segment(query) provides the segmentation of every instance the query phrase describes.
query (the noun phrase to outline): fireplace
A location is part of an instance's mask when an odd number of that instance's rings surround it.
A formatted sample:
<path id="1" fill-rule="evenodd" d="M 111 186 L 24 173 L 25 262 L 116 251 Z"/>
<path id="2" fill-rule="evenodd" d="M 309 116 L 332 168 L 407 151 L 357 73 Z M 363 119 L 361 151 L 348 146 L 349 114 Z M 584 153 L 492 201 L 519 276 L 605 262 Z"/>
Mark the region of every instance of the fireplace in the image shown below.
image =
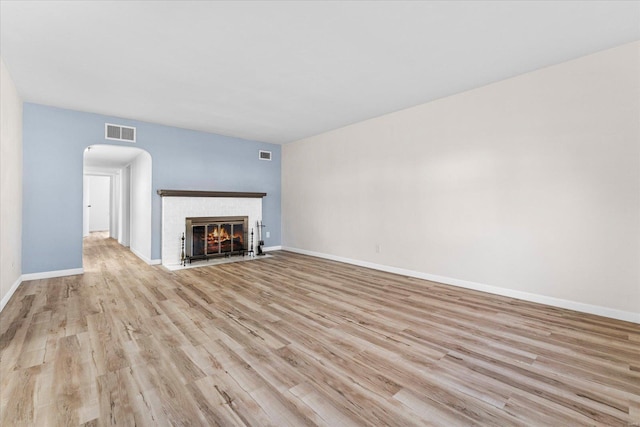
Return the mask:
<path id="1" fill-rule="evenodd" d="M 158 193 L 162 198 L 162 235 L 161 239 L 162 247 L 162 265 L 172 270 L 182 268 L 187 252 L 190 256 L 193 246 L 193 237 L 187 245 L 186 238 L 191 227 L 186 227 L 186 219 L 221 217 L 248 217 L 247 226 L 245 230 L 245 237 L 248 233 L 248 240 L 245 239 L 245 247 L 250 250 L 252 229 L 257 236 L 256 222 L 262 220 L 262 203 L 265 193 L 227 192 L 215 191 L 171 190 L 159 189 Z M 254 238 L 254 243 L 257 243 L 257 237 Z"/>
<path id="2" fill-rule="evenodd" d="M 187 261 L 206 259 L 215 257 L 237 255 L 244 255 L 248 247 L 248 216 L 234 216 L 232 217 L 186 217 L 185 251 L 185 257 Z"/>

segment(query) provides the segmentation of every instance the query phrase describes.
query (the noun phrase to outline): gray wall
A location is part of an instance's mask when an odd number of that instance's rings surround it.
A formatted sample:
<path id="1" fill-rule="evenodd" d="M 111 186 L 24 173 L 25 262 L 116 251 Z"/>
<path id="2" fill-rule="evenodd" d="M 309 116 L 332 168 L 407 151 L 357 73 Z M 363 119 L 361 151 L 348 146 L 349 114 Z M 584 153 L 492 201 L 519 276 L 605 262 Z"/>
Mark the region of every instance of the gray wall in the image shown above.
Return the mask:
<path id="1" fill-rule="evenodd" d="M 271 234 L 265 242 L 266 247 L 280 245 L 281 228 L 280 203 L 280 146 L 276 145 L 95 114 L 25 103 L 23 121 L 23 200 L 23 231 L 22 274 L 81 268 L 82 264 L 82 214 L 83 154 L 85 147 L 94 144 L 111 144 L 141 148 L 150 153 L 152 160 L 152 202 L 151 259 L 160 259 L 161 225 L 161 199 L 156 193 L 156 189 L 176 189 L 267 192 L 267 196 L 263 200 L 263 219 Z M 114 142 L 104 138 L 104 122 L 138 127 L 136 144 Z M 259 149 L 273 151 L 273 161 L 258 161 Z"/>

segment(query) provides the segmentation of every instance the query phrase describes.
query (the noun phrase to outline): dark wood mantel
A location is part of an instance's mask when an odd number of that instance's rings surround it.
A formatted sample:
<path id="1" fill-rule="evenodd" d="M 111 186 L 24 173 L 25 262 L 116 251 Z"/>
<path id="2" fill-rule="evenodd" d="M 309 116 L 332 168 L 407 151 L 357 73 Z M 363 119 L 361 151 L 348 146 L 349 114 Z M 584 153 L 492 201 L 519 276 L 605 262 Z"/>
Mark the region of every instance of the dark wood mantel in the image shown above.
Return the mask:
<path id="1" fill-rule="evenodd" d="M 242 198 L 261 198 L 266 196 L 266 193 L 256 192 L 239 192 L 217 191 L 179 190 L 159 189 L 156 193 L 162 197 L 219 197 Z"/>

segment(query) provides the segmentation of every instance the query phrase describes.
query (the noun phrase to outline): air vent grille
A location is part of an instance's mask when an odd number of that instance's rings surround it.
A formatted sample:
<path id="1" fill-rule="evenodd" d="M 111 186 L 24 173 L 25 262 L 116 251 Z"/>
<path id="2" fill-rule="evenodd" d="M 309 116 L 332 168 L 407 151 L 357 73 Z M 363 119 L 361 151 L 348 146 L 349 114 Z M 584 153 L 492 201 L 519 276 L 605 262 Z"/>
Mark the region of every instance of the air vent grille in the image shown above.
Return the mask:
<path id="1" fill-rule="evenodd" d="M 105 124 L 105 137 L 106 139 L 122 141 L 131 142 L 136 142 L 136 128 L 106 123 Z"/>
<path id="2" fill-rule="evenodd" d="M 259 159 L 261 160 L 265 160 L 270 161 L 272 158 L 272 152 L 270 151 L 266 151 L 260 150 L 259 153 Z"/>

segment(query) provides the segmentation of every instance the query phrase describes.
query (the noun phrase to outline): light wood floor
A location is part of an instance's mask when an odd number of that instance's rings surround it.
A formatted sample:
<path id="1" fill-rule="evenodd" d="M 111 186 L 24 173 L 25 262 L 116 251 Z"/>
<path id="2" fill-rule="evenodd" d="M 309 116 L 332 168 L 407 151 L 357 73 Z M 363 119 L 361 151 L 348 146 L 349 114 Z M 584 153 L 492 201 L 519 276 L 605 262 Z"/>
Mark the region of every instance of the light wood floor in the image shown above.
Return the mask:
<path id="1" fill-rule="evenodd" d="M 632 425 L 640 421 L 640 326 L 632 324 L 460 289 L 280 251 L 267 259 L 171 272 L 159 266 L 149 267 L 113 241 L 92 236 L 85 241 L 85 275 L 24 282 L 0 315 L 1 425 L 224 425 L 316 425 L 337 426 L 360 425 L 500 425 Z"/>

